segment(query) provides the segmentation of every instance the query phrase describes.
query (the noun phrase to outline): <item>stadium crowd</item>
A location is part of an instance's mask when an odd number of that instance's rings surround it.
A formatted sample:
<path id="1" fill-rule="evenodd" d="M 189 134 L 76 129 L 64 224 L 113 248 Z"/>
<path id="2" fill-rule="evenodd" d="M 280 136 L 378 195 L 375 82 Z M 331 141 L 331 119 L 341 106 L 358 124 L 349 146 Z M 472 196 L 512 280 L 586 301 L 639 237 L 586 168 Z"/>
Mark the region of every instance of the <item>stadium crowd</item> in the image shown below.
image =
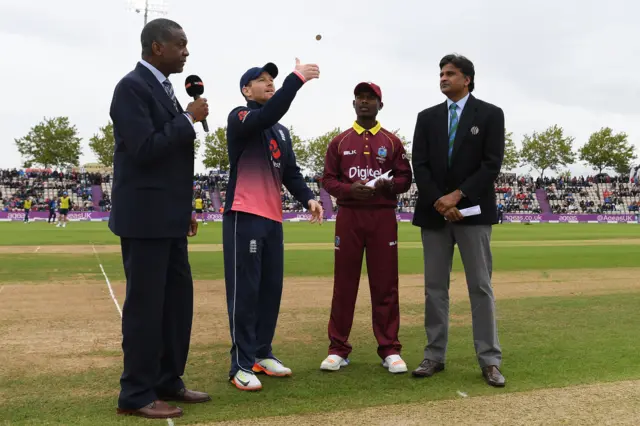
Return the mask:
<path id="1" fill-rule="evenodd" d="M 110 182 L 110 176 L 90 173 L 53 171 L 48 169 L 13 169 L 9 170 L 0 170 L 0 211 L 23 211 L 25 201 L 29 199 L 32 203 L 31 211 L 48 211 L 52 201 L 58 200 L 65 192 L 71 197 L 72 203 L 71 211 L 94 211 L 94 205 L 92 185 L 100 185 L 103 181 Z M 105 211 L 110 208 L 110 198 L 108 194 L 104 194 L 98 205 Z"/>
<path id="2" fill-rule="evenodd" d="M 502 173 L 495 182 L 497 208 L 505 213 L 542 213 L 546 204 L 550 213 L 634 213 L 640 211 L 640 188 L 628 182 L 628 178 L 622 176 L 614 177 L 604 174 L 592 176 L 554 177 L 534 178 L 530 176 L 518 176 L 512 173 Z M 32 203 L 31 211 L 48 211 L 51 203 L 67 192 L 71 198 L 71 211 L 111 211 L 111 175 L 78 171 L 63 172 L 44 169 L 0 170 L 0 211 L 14 212 L 23 211 L 25 200 L 30 199 Z M 228 179 L 228 175 L 224 173 L 218 174 L 212 172 L 208 174 L 196 174 L 193 181 L 194 199 L 200 196 L 203 200 L 203 211 L 208 212 L 219 212 L 224 203 Z M 418 198 L 417 188 L 414 182 L 409 191 L 399 196 L 397 212 L 413 212 Z M 302 207 L 284 187 L 281 194 L 284 212 L 303 212 Z M 320 177 L 306 175 L 305 180 L 320 201 Z M 94 200 L 93 186 L 100 186 L 100 200 Z M 333 211 L 338 210 L 333 197 Z"/>

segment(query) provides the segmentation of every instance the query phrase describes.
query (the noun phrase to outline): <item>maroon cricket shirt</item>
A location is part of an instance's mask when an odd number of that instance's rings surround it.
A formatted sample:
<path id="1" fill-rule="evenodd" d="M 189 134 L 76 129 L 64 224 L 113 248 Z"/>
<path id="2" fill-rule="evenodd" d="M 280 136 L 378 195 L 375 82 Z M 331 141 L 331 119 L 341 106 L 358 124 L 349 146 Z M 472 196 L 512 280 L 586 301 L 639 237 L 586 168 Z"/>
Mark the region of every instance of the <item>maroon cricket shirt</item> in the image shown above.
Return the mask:
<path id="1" fill-rule="evenodd" d="M 366 130 L 355 122 L 353 126 L 333 139 L 329 145 L 326 155 L 324 172 L 322 180 L 324 188 L 333 196 L 337 198 L 337 205 L 344 206 L 397 207 L 397 195 L 409 190 L 412 179 L 412 171 L 403 146 L 399 138 L 392 133 L 381 127 L 379 121 L 373 129 Z M 393 171 L 393 188 L 391 192 L 379 194 L 368 200 L 356 200 L 350 196 L 350 186 L 357 181 L 369 181 L 383 174 L 389 170 Z"/>

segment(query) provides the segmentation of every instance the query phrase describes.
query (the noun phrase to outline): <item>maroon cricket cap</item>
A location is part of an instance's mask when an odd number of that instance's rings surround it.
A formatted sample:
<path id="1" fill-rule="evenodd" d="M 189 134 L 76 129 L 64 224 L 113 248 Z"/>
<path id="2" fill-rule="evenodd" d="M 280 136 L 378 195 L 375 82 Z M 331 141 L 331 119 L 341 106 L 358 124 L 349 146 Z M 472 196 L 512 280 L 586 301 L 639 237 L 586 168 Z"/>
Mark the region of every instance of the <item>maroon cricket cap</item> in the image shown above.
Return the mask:
<path id="1" fill-rule="evenodd" d="M 382 97 L 381 90 L 379 86 L 371 82 L 362 82 L 357 85 L 356 86 L 354 90 L 354 95 L 356 95 L 363 89 L 369 89 L 373 91 L 382 103 Z"/>

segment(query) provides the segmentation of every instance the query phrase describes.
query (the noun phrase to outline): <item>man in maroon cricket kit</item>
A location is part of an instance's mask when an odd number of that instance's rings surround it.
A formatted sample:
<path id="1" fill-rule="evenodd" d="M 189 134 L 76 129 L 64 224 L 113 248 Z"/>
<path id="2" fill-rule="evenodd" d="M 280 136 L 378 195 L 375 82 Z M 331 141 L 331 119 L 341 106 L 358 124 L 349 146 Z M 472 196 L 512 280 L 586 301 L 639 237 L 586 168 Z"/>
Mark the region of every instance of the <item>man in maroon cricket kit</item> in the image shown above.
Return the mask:
<path id="1" fill-rule="evenodd" d="M 338 210 L 335 232 L 335 251 L 334 288 L 331 313 L 328 329 L 330 344 L 327 358 L 321 363 L 321 369 L 334 371 L 348 365 L 348 357 L 352 349 L 348 341 L 352 325 L 362 266 L 363 253 L 366 247 L 366 257 L 373 311 L 373 330 L 378 343 L 378 354 L 383 360 L 382 365 L 393 373 L 407 372 L 407 366 L 400 356 L 401 345 L 398 339 L 399 323 L 397 227 L 395 208 L 397 204 L 397 195 L 405 192 L 411 187 L 412 171 L 404 148 L 399 138 L 382 127 L 376 118 L 383 105 L 380 87 L 372 83 L 360 83 L 355 87 L 353 104 L 357 117 L 353 127 L 337 136 L 329 145 L 325 160 L 323 187 L 333 196 L 337 198 Z M 388 172 L 391 177 L 377 180 L 373 186 L 365 185 Z"/>

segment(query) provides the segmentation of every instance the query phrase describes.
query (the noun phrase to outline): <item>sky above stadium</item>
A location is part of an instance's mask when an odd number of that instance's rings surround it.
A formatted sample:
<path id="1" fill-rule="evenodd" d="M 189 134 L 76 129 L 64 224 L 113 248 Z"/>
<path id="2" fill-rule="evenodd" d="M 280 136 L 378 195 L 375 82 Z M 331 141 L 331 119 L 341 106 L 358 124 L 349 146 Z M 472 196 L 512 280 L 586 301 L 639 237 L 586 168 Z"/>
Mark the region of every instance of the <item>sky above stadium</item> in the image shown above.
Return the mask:
<path id="1" fill-rule="evenodd" d="M 280 67 L 280 79 L 293 69 L 296 55 L 303 62 L 314 62 L 320 65 L 321 77 L 302 88 L 282 123 L 293 127 L 302 138 L 310 138 L 337 127 L 348 128 L 355 118 L 351 104 L 354 86 L 361 81 L 373 81 L 381 86 L 385 105 L 379 116 L 382 125 L 412 138 L 417 112 L 445 100 L 439 90 L 438 63 L 443 55 L 454 52 L 470 57 L 476 68 L 475 96 L 503 108 L 507 127 L 520 148 L 522 136 L 557 123 L 573 138 L 576 149 L 587 141 L 590 134 L 604 126 L 628 133 L 640 156 L 640 79 L 635 72 L 640 69 L 640 24 L 640 3 L 621 0 L 542 0 L 528 3 L 503 0 L 459 0 L 455 2 L 430 2 L 418 0 L 324 0 L 312 3 L 289 0 L 224 2 L 207 0 L 164 0 L 165 17 L 182 24 L 189 39 L 190 56 L 183 73 L 170 77 L 183 106 L 190 101 L 183 88 L 186 75 L 197 74 L 203 79 L 210 106 L 209 127 L 224 126 L 230 109 L 243 103 L 238 84 L 241 74 L 249 67 L 273 61 Z M 13 139 L 22 137 L 44 117 L 68 116 L 83 139 L 82 164 L 96 160 L 88 145 L 89 138 L 108 121 L 112 92 L 118 80 L 133 68 L 140 56 L 140 34 L 144 19 L 124 0 L 33 0 L 20 2 L 0 0 L 0 38 L 6 51 L 0 73 L 4 84 L 0 106 L 0 168 L 19 167 L 22 163 Z M 590 173 L 591 169 L 580 164 L 571 168 L 574 173 Z M 200 154 L 196 160 L 196 170 L 204 171 Z M 319 43 L 314 38 L 319 32 L 323 37 Z"/>

